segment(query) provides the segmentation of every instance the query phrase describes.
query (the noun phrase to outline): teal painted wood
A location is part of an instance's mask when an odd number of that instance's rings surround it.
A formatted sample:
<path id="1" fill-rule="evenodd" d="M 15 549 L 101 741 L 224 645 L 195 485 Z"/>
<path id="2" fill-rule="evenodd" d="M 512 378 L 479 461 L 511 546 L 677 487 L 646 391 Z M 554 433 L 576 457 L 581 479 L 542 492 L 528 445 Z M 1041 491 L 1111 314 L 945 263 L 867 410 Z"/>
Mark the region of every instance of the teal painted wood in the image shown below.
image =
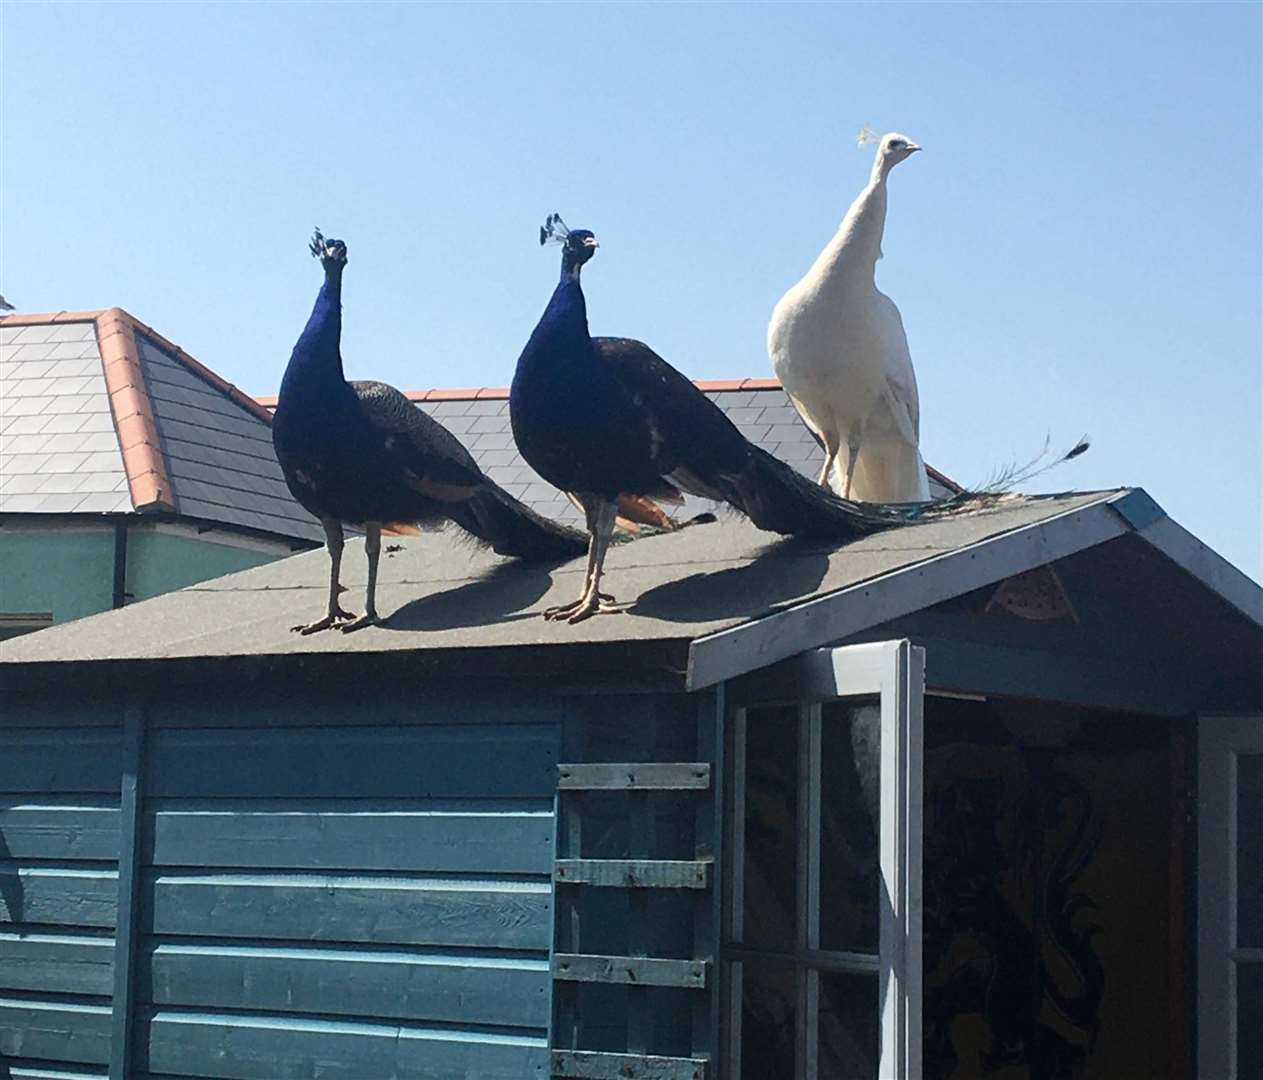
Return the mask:
<path id="1" fill-rule="evenodd" d="M 51 805 L 36 798 L 0 800 L 0 850 L 13 860 L 51 859 L 56 860 L 116 860 L 118 850 L 118 820 L 117 799 L 110 796 L 97 797 L 91 804 L 87 795 L 79 798 L 80 805 Z"/>
<path id="2" fill-rule="evenodd" d="M 112 727 L 121 732 L 123 720 L 123 703 L 121 698 L 112 698 L 108 695 L 95 696 L 90 709 L 85 709 L 83 699 L 75 694 L 56 695 L 44 691 L 28 692 L 7 695 L 5 708 L 0 711 L 0 730 L 7 728 L 53 728 L 62 730 L 87 727 Z"/>
<path id="3" fill-rule="evenodd" d="M 159 1012 L 142 1027 L 141 1038 L 147 1048 L 147 1068 L 153 1072 L 242 1080 L 360 1080 L 373 1076 L 404 1080 L 542 1080 L 547 1076 L 548 1054 L 543 1037 L 501 1035 L 456 1029 L 428 1029 L 418 1026 L 375 1025 L 276 1017 Z"/>
<path id="4" fill-rule="evenodd" d="M 120 731 L 100 728 L 47 729 L 45 728 L 0 730 L 0 793 L 114 793 L 119 791 L 122 768 L 122 737 Z"/>
<path id="5" fill-rule="evenodd" d="M 6 860 L 0 863 L 0 925 L 24 925 L 98 927 L 114 927 L 117 907 L 117 870 L 66 868 L 25 865 Z"/>
<path id="6" fill-rule="evenodd" d="M 319 801 L 304 801 L 290 808 L 283 804 L 257 809 L 216 810 L 210 801 L 196 808 L 164 807 L 150 817 L 152 863 L 163 866 L 182 866 L 340 870 L 396 870 L 419 869 L 441 873 L 550 873 L 553 821 L 552 812 L 486 811 L 471 813 L 425 809 L 425 803 L 412 803 L 407 810 L 323 810 Z"/>
<path id="7" fill-rule="evenodd" d="M 705 1080 L 707 1073 L 707 1062 L 699 1059 L 589 1051 L 557 1050 L 552 1053 L 552 1076 L 583 1078 L 587 1080 Z"/>
<path id="8" fill-rule="evenodd" d="M 163 730 L 154 734 L 148 754 L 147 793 L 154 797 L 286 797 L 387 798 L 552 797 L 557 759 L 556 730 L 552 724 L 433 724 L 402 728 L 363 727 L 293 730 Z"/>
<path id="9" fill-rule="evenodd" d="M 144 716 L 141 701 L 133 700 L 126 706 L 119 820 L 118 913 L 113 974 L 112 1029 L 109 1075 L 112 1080 L 128 1080 L 132 1070 L 132 1024 L 134 1015 L 135 987 L 133 972 L 138 935 L 139 889 L 141 786 L 144 734 Z"/>
<path id="10" fill-rule="evenodd" d="M 520 1027 L 547 1028 L 547 958 L 519 959 L 470 954 L 431 956 L 385 951 L 339 951 L 331 949 L 158 944 L 141 963 L 141 995 L 153 1004 L 290 1013 L 303 1013 Z"/>
<path id="11" fill-rule="evenodd" d="M 555 862 L 554 879 L 558 884 L 585 885 L 602 887 L 680 889 L 706 889 L 710 885 L 711 860 L 585 859 L 560 859 Z"/>
<path id="12" fill-rule="evenodd" d="M 6 996 L 0 998 L 0 1058 L 17 1057 L 54 1062 L 107 1064 L 109 1056 L 110 1032 L 110 1007 L 102 1005 L 73 1004 Z"/>
<path id="13" fill-rule="evenodd" d="M 45 1064 L 36 1064 L 28 1060 L 6 1059 L 4 1064 L 9 1068 L 4 1080 L 99 1080 L 107 1074 L 90 1066 L 85 1066 L 72 1070 L 70 1068 L 52 1067 Z M 94 1071 L 82 1071 L 83 1068 L 92 1068 Z"/>
<path id="14" fill-rule="evenodd" d="M 27 990 L 56 993 L 109 996 L 112 989 L 113 941 L 107 938 L 68 934 L 22 933 L 0 932 L 0 991 L 16 991 Z"/>
<path id="15" fill-rule="evenodd" d="M 247 874 L 187 875 L 163 874 L 151 881 L 152 909 L 147 929 L 156 934 L 438 945 L 547 950 L 549 944 L 551 891 L 547 882 L 456 880 L 442 881 L 416 878 L 321 875 Z"/>

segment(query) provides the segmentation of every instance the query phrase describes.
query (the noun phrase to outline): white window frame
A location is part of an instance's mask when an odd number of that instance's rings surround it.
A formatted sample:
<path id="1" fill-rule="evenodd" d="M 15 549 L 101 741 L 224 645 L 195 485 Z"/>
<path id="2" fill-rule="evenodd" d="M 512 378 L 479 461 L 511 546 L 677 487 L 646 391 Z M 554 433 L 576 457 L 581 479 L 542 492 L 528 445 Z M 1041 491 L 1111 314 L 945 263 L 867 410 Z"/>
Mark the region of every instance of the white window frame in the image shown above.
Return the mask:
<path id="1" fill-rule="evenodd" d="M 1238 888 L 1236 861 L 1237 839 L 1237 764 L 1240 754 L 1263 754 L 1263 716 L 1204 715 L 1199 718 L 1198 817 L 1198 1076 L 1238 1080 L 1236 971 L 1242 963 L 1263 964 L 1263 948 L 1238 948 L 1236 923 Z"/>
<path id="2" fill-rule="evenodd" d="M 887 902 L 882 905 L 878 964 L 880 1050 L 877 1076 L 884 1080 L 920 1080 L 922 1073 L 922 836 L 924 649 L 903 640 L 813 650 L 795 659 L 794 683 L 798 692 L 799 785 L 798 846 L 798 948 L 813 954 L 819 949 L 821 725 L 822 703 L 860 697 L 879 697 L 881 722 L 879 861 Z M 739 951 L 743 942 L 746 707 L 738 707 L 732 716 L 733 744 L 727 827 L 728 846 L 724 942 Z M 797 1075 L 793 1080 L 822 1080 L 817 1067 L 819 967 L 808 967 L 800 985 L 796 1011 Z M 740 1077 L 743 963 L 738 952 L 726 958 L 724 1076 Z M 870 973 L 875 969 L 871 956 L 829 951 L 829 969 Z"/>

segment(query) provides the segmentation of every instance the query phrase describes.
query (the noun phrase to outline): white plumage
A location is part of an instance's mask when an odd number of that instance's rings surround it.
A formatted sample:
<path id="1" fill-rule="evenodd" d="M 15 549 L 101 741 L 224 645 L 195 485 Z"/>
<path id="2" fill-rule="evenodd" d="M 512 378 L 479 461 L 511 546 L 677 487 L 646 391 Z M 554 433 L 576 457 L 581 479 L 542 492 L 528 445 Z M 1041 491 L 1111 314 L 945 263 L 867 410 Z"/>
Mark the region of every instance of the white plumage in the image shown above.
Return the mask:
<path id="1" fill-rule="evenodd" d="M 826 459 L 819 482 L 828 487 L 835 463 L 840 472 L 835 490 L 847 498 L 871 502 L 908 502 L 929 500 L 927 475 L 919 450 L 919 403 L 915 375 L 898 307 L 875 286 L 875 264 L 880 257 L 887 205 L 887 178 L 893 166 L 921 148 L 906 137 L 893 132 L 881 138 L 869 182 L 851 206 L 837 232 L 805 276 L 781 298 L 771 316 L 767 345 L 775 372 L 800 415 L 825 445 Z"/>

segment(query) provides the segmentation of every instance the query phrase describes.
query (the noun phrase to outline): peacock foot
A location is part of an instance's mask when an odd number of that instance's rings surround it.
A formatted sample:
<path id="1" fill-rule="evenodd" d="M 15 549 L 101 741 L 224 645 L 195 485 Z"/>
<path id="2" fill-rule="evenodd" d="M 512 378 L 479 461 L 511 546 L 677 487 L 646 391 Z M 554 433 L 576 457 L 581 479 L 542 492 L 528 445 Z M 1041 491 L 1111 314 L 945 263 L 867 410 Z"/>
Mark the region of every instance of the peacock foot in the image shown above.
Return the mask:
<path id="1" fill-rule="evenodd" d="M 352 621 L 338 626 L 342 633 L 350 633 L 369 626 L 381 625 L 383 621 L 374 610 L 371 612 L 367 612 Z"/>
<path id="2" fill-rule="evenodd" d="M 308 624 L 300 624 L 290 627 L 291 631 L 306 635 L 318 632 L 333 627 L 339 623 L 355 619 L 354 615 L 335 605 L 334 609 L 323 618 Z"/>
<path id="3" fill-rule="evenodd" d="M 544 618 L 549 621 L 566 621 L 572 624 L 577 623 L 598 614 L 614 614 L 623 613 L 624 608 L 614 603 L 614 596 L 604 593 L 583 596 L 573 604 L 545 609 Z"/>

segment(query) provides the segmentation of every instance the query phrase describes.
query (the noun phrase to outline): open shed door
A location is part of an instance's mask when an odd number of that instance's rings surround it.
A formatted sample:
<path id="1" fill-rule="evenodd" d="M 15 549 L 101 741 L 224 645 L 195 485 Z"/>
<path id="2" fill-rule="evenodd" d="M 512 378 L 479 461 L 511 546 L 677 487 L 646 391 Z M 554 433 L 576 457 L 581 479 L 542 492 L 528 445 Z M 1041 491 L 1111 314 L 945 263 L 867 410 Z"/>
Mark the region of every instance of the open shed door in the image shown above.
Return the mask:
<path id="1" fill-rule="evenodd" d="M 1202 716 L 1199 721 L 1198 1016 L 1199 1076 L 1239 1080 L 1263 1076 L 1263 907 L 1263 716 Z"/>
<path id="2" fill-rule="evenodd" d="M 904 640 L 817 650 L 798 659 L 791 698 L 736 706 L 731 717 L 724 960 L 727 983 L 724 1076 L 739 1080 L 830 1080 L 835 1077 L 912 1080 L 920 1077 L 922 710 L 925 652 Z"/>

